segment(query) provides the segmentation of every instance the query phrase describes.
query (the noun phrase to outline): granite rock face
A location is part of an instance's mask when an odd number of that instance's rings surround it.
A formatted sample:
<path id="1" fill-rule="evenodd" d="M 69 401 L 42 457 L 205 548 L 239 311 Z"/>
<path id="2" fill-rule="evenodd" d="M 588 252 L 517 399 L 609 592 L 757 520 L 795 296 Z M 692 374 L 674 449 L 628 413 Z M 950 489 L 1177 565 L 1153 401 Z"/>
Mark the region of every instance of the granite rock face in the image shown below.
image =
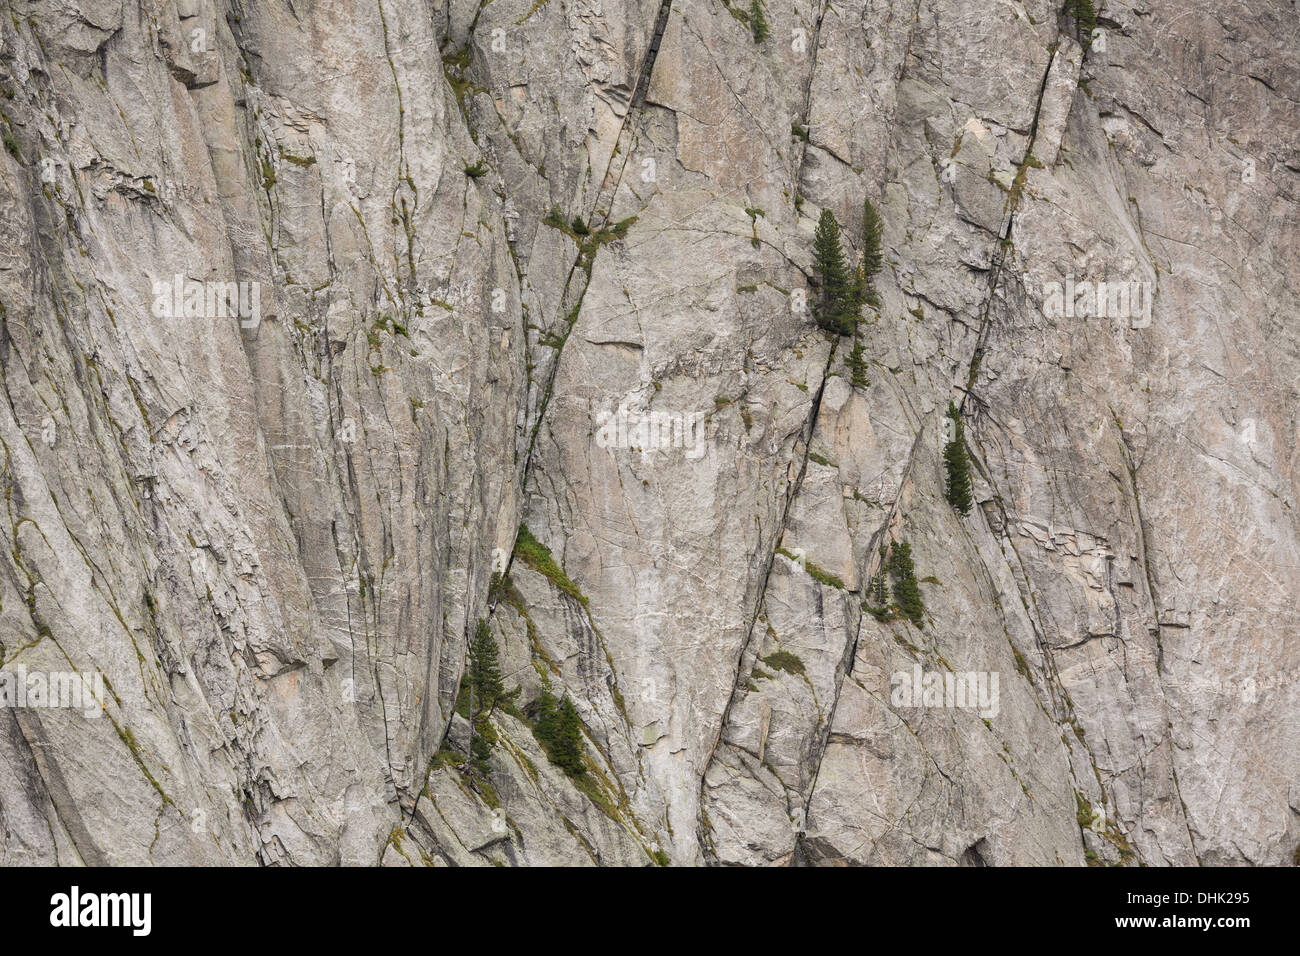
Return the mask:
<path id="1" fill-rule="evenodd" d="M 0 707 L 0 863 L 20 864 L 711 865 L 1291 864 L 1300 844 L 1300 279 L 1300 25 L 1283 0 L 1105 2 L 1094 25 L 1041 0 L 766 1 L 763 40 L 739 0 L 550 0 L 273 4 L 212 0 L 17 2 L 0 24 L 0 491 L 0 690 L 74 674 L 94 691 L 89 705 Z M 884 264 L 858 332 L 868 363 L 864 387 L 845 364 L 854 340 L 821 332 L 811 316 L 813 228 L 831 210 L 856 261 L 866 198 L 882 215 Z M 480 619 L 497 642 L 508 697 L 472 730 L 462 677 Z M 885 557 L 908 542 L 926 609 L 919 623 L 879 611 Z M 567 696 L 581 720 L 583 773 L 567 775 L 537 729 L 539 706 Z M 976 504 L 964 517 L 945 501 L 945 408 L 960 407 Z M 492 741 L 476 770 L 466 758 L 473 732 Z"/>

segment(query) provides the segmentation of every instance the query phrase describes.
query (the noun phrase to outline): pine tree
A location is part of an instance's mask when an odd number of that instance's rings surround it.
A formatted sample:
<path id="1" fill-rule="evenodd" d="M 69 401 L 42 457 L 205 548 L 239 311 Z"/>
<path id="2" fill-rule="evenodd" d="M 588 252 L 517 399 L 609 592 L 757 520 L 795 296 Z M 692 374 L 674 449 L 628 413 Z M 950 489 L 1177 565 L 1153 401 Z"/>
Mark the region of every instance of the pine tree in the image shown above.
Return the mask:
<path id="1" fill-rule="evenodd" d="M 850 371 L 851 383 L 855 388 L 867 388 L 870 384 L 866 374 L 867 366 L 864 347 L 861 341 L 855 337 L 854 345 L 846 360 L 846 364 Z"/>
<path id="2" fill-rule="evenodd" d="M 833 213 L 828 209 L 822 211 L 814 238 L 814 268 L 818 289 L 815 315 L 820 327 L 840 335 L 852 334 L 854 325 L 852 315 L 853 301 L 852 286 L 841 242 L 839 225 Z"/>
<path id="3" fill-rule="evenodd" d="M 585 773 L 585 763 L 583 759 L 582 724 L 575 706 L 567 695 L 559 701 L 551 691 L 549 682 L 544 681 L 535 706 L 535 718 L 533 724 L 533 733 L 552 762 L 570 776 L 576 778 Z"/>
<path id="4" fill-rule="evenodd" d="M 481 776 L 487 774 L 489 770 L 488 760 L 489 760 L 495 735 L 486 719 L 479 717 L 473 722 L 474 732 L 471 737 L 470 748 L 470 763 L 471 769 Z"/>
<path id="5" fill-rule="evenodd" d="M 762 43 L 769 35 L 769 28 L 759 0 L 751 0 L 749 20 L 755 43 Z"/>
<path id="6" fill-rule="evenodd" d="M 947 501 L 960 514 L 969 515 L 972 505 L 972 496 L 968 457 L 964 440 L 964 429 L 959 412 L 954 404 L 950 402 L 947 413 L 948 420 L 952 423 L 951 436 L 945 445 L 943 455 L 947 473 L 946 492 Z"/>
<path id="7" fill-rule="evenodd" d="M 585 771 L 585 764 L 583 760 L 582 725 L 576 708 L 567 695 L 561 700 L 555 719 L 554 741 L 549 755 L 554 763 L 567 773 L 570 777 L 580 777 Z"/>
<path id="8" fill-rule="evenodd" d="M 559 703 L 549 688 L 549 683 L 546 683 L 540 693 L 536 703 L 536 715 L 533 726 L 534 735 L 549 754 L 556 738 L 556 719 L 559 707 Z"/>
<path id="9" fill-rule="evenodd" d="M 467 677 L 471 693 L 475 716 L 491 711 L 504 694 L 504 686 L 501 673 L 496 642 L 486 621 L 480 617 L 470 647 L 470 660 Z"/>
<path id="10" fill-rule="evenodd" d="M 875 277 L 879 272 L 883 264 L 882 241 L 882 222 L 874 206 L 869 198 L 865 198 L 863 207 L 862 256 L 860 271 L 862 290 L 860 294 L 861 303 L 870 305 L 877 310 L 880 306 L 880 301 L 875 285 Z"/>
<path id="11" fill-rule="evenodd" d="M 875 305 L 875 297 L 870 282 L 860 264 L 853 272 L 850 283 L 850 308 L 852 316 L 856 320 L 860 318 L 863 305 L 870 304 Z"/>
<path id="12" fill-rule="evenodd" d="M 882 222 L 870 198 L 865 198 L 863 209 L 863 244 L 862 267 L 868 281 L 871 282 L 881 269 L 883 262 L 882 243 Z"/>
<path id="13" fill-rule="evenodd" d="M 871 583 L 871 593 L 877 605 L 883 608 L 888 604 L 888 598 L 886 574 L 886 563 L 884 554 L 882 552 L 880 566 Z"/>
<path id="14" fill-rule="evenodd" d="M 1068 0 L 1066 7 L 1067 14 L 1075 21 L 1076 37 L 1086 49 L 1091 45 L 1093 33 L 1097 26 L 1098 19 L 1094 3 L 1090 0 Z"/>
<path id="15" fill-rule="evenodd" d="M 504 686 L 500 669 L 497 644 L 486 621 L 479 617 L 469 649 L 469 661 L 465 681 L 468 691 L 468 717 L 470 721 L 470 765 L 472 770 L 483 776 L 488 772 L 488 760 L 496 736 L 486 716 L 504 695 Z"/>
<path id="16" fill-rule="evenodd" d="M 897 610 L 889 600 L 887 571 L 888 565 L 886 553 L 882 550 L 879 555 L 879 564 L 866 589 L 866 596 L 862 603 L 862 609 L 872 615 L 878 622 L 887 623 L 898 616 Z"/>
<path id="17" fill-rule="evenodd" d="M 916 578 L 909 543 L 900 540 L 892 549 L 889 560 L 889 569 L 893 582 L 893 593 L 895 602 L 903 615 L 919 627 L 923 626 L 924 614 L 924 604 Z"/>

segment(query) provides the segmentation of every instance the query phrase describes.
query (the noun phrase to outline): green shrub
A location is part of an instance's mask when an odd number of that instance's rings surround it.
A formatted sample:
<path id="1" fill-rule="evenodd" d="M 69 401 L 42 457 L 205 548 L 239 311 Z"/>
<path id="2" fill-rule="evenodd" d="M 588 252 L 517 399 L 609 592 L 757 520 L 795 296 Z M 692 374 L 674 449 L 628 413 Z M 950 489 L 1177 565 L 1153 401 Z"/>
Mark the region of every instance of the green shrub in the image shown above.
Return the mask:
<path id="1" fill-rule="evenodd" d="M 1096 819 L 1095 814 L 1091 805 L 1084 795 L 1076 791 L 1076 819 L 1081 828 L 1090 828 Z"/>
<path id="2" fill-rule="evenodd" d="M 842 590 L 847 590 L 842 579 L 809 561 L 805 557 L 801 559 L 783 547 L 778 547 L 775 552 L 802 566 L 802 570 L 819 583 Z M 815 456 L 809 456 L 820 463 L 830 466 L 829 460 Z"/>
<path id="3" fill-rule="evenodd" d="M 554 228 L 563 229 L 567 228 L 568 224 L 564 217 L 563 213 L 558 205 L 553 205 L 551 209 L 543 219 L 543 223 Z"/>

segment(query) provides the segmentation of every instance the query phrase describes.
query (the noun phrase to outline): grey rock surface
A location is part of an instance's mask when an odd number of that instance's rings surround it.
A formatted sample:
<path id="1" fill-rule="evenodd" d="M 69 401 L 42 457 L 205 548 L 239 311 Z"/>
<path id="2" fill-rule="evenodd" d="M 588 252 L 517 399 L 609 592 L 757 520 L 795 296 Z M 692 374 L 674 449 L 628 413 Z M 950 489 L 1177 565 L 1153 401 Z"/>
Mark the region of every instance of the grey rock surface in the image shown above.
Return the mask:
<path id="1" fill-rule="evenodd" d="M 758 42 L 739 0 L 379 0 L 378 4 L 16 0 L 0 28 L 0 674 L 77 675 L 99 689 L 91 707 L 0 706 L 0 864 L 434 865 L 1291 864 L 1300 846 L 1300 324 L 1300 25 L 1284 0 L 1106 0 L 1094 31 L 1046 0 L 765 0 L 769 36 Z M 822 210 L 833 211 L 856 262 L 866 198 L 881 211 L 884 263 L 859 329 L 870 384 L 852 384 L 848 339 L 829 336 L 812 320 L 813 232 Z M 480 619 L 495 637 L 508 694 L 476 730 L 465 706 L 467 647 Z M 910 543 L 926 611 L 919 624 L 880 611 L 873 585 L 899 543 Z M 536 726 L 543 695 L 570 698 L 581 720 L 581 775 L 561 770 Z M 964 517 L 945 501 L 945 408 L 961 409 L 976 504 Z M 997 694 L 984 704 L 899 698 L 900 677 L 979 675 Z M 493 742 L 478 771 L 465 758 L 478 732 Z M 215 309 L 228 283 L 244 310 Z"/>

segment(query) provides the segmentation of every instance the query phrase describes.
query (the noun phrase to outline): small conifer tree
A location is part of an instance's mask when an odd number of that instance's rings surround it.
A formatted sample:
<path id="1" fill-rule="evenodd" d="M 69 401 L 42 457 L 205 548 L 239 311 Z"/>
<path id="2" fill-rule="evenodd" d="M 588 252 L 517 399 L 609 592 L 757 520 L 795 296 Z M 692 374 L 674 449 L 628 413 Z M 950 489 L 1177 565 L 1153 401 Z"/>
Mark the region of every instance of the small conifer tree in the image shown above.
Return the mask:
<path id="1" fill-rule="evenodd" d="M 840 335 L 852 334 L 853 328 L 853 289 L 841 242 L 839 225 L 833 213 L 827 208 L 821 214 L 814 237 L 814 267 L 818 289 L 815 316 L 820 327 Z"/>
<path id="2" fill-rule="evenodd" d="M 504 695 L 504 686 L 500 668 L 497 644 L 486 621 L 480 617 L 477 623 L 474 636 L 470 646 L 470 661 L 468 675 L 475 715 L 490 712 Z"/>
<path id="3" fill-rule="evenodd" d="M 762 43 L 769 35 L 769 29 L 760 0 L 751 0 L 749 21 L 755 43 Z"/>
<path id="4" fill-rule="evenodd" d="M 851 384 L 856 388 L 867 388 L 870 384 L 866 374 L 867 366 L 864 347 L 861 341 L 855 337 L 854 345 L 846 360 L 846 364 L 850 372 Z"/>
<path id="5" fill-rule="evenodd" d="M 468 692 L 468 716 L 470 723 L 470 764 L 472 769 L 480 774 L 486 774 L 488 769 L 487 761 L 496 737 L 486 716 L 504 695 L 504 686 L 500 669 L 497 644 L 486 621 L 479 618 L 469 649 L 469 663 L 464 681 Z"/>
<path id="6" fill-rule="evenodd" d="M 582 726 L 581 720 L 573 703 L 567 695 L 558 701 L 546 681 L 537 699 L 533 729 L 534 735 L 542 745 L 549 759 L 571 777 L 578 778 L 584 774 L 586 767 L 583 759 Z"/>
<path id="7" fill-rule="evenodd" d="M 947 474 L 946 497 L 950 505 L 960 514 L 969 515 L 972 505 L 972 495 L 969 468 L 969 460 L 964 441 L 964 429 L 960 415 L 955 405 L 950 402 L 947 413 L 947 420 L 951 422 L 949 439 L 945 445 L 943 455 Z"/>
<path id="8" fill-rule="evenodd" d="M 900 540 L 892 549 L 889 560 L 889 569 L 893 582 L 893 590 L 894 600 L 902 615 L 919 627 L 923 625 L 924 615 L 924 605 L 916 577 L 909 543 Z"/>
<path id="9" fill-rule="evenodd" d="M 582 730 L 581 720 L 571 699 L 566 695 L 560 703 L 556 721 L 556 737 L 552 757 L 555 763 L 571 777 L 579 777 L 586 771 L 583 759 Z"/>
<path id="10" fill-rule="evenodd" d="M 887 606 L 889 598 L 887 589 L 886 570 L 884 558 L 882 554 L 881 565 L 871 583 L 871 594 L 877 606 L 882 608 Z"/>
<path id="11" fill-rule="evenodd" d="M 1066 12 L 1075 21 L 1076 37 L 1086 49 L 1091 46 L 1093 33 L 1097 26 L 1098 16 L 1094 3 L 1090 0 L 1067 0 Z"/>
<path id="12" fill-rule="evenodd" d="M 850 293 L 852 314 L 856 318 L 860 318 L 863 305 L 872 303 L 872 290 L 863 268 L 859 265 L 853 272 L 850 283 Z"/>
<path id="13" fill-rule="evenodd" d="M 491 726 L 485 718 L 479 717 L 473 723 L 474 732 L 471 737 L 470 746 L 470 765 L 472 770 L 481 776 L 487 774 L 489 770 L 488 761 L 490 757 L 495 736 Z"/>
<path id="14" fill-rule="evenodd" d="M 865 198 L 863 210 L 863 238 L 862 269 L 868 283 L 872 283 L 883 265 L 882 239 L 882 222 L 870 198 Z"/>
<path id="15" fill-rule="evenodd" d="M 555 725 L 559 706 L 558 700 L 550 690 L 547 682 L 539 694 L 536 704 L 536 715 L 533 726 L 534 735 L 548 753 L 554 742 L 556 729 Z"/>

